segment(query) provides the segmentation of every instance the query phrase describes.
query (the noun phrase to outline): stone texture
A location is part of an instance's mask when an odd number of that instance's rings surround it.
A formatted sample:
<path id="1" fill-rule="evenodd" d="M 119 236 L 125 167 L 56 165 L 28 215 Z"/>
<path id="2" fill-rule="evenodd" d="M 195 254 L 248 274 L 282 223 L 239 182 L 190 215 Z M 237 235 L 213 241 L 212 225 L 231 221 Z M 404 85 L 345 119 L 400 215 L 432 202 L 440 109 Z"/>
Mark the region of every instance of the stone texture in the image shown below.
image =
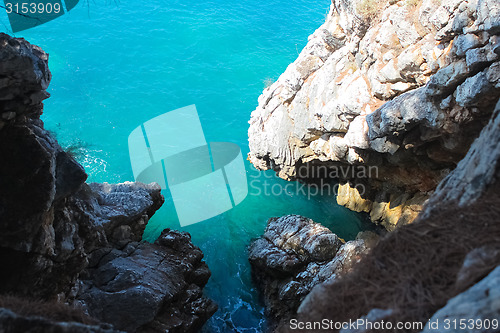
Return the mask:
<path id="1" fill-rule="evenodd" d="M 114 248 L 104 248 L 93 253 L 88 269 L 82 274 L 78 292 L 75 302 L 93 317 L 105 322 L 113 324 L 116 328 L 128 331 L 169 332 L 196 332 L 210 316 L 217 310 L 217 306 L 210 300 L 203 297 L 202 290 L 211 275 L 206 264 L 202 261 L 203 253 L 191 243 L 190 234 L 165 229 L 154 244 L 132 242 L 121 250 Z"/>
<path id="2" fill-rule="evenodd" d="M 442 207 L 453 203 L 461 206 L 465 206 L 480 198 L 486 189 L 498 176 L 500 153 L 500 100 L 496 106 L 495 110 L 489 123 L 485 126 L 480 135 L 474 142 L 465 158 L 459 162 L 456 168 L 440 183 L 432 197 L 426 205 L 419 218 L 425 218 L 433 212 L 439 211 Z"/>
<path id="3" fill-rule="evenodd" d="M 295 314 L 297 308 L 314 286 L 328 280 L 333 280 L 338 276 L 349 271 L 353 264 L 357 262 L 366 251 L 377 242 L 378 236 L 371 232 L 360 233 L 359 238 L 353 241 L 346 242 L 326 228 L 310 219 L 297 215 L 289 215 L 279 218 L 273 218 L 269 220 L 266 230 L 262 237 L 253 242 L 249 249 L 249 260 L 252 266 L 252 273 L 260 290 L 263 294 L 266 305 L 266 310 L 273 324 L 277 324 L 277 321 L 283 321 Z"/>
<path id="4" fill-rule="evenodd" d="M 41 114 L 43 109 L 42 101 L 50 96 L 46 90 L 51 79 L 51 74 L 48 68 L 48 55 L 42 49 L 37 46 L 30 44 L 23 39 L 19 39 L 13 38 L 3 33 L 0 33 L 0 73 L 2 73 L 0 80 L 0 107 L 2 119 L 10 123 L 18 121 L 22 121 L 27 117 L 32 117 Z"/>
<path id="5" fill-rule="evenodd" d="M 118 333 L 123 332 L 104 326 L 94 325 L 90 325 L 74 322 L 61 322 L 49 320 L 41 317 L 33 316 L 23 316 L 15 313 L 8 309 L 0 308 L 0 330 L 4 333 L 15 333 L 19 332 L 28 333 L 103 333 Z"/>
<path id="6" fill-rule="evenodd" d="M 429 218 L 431 222 L 431 228 L 425 233 L 416 233 L 421 237 L 431 237 L 434 228 L 444 230 L 446 235 L 450 232 L 441 226 L 436 218 L 442 216 L 442 212 L 453 208 L 466 209 L 474 204 L 486 199 L 492 193 L 498 193 L 499 159 L 500 103 L 498 103 L 488 123 L 482 130 L 479 136 L 472 145 L 468 153 L 455 169 L 448 174 L 425 204 L 421 213 L 416 219 L 413 226 L 418 229 L 420 223 L 428 223 Z M 477 238 L 470 238 L 470 244 L 463 245 L 466 249 L 472 244 L 476 244 L 465 257 L 456 275 L 448 278 L 456 293 L 470 289 L 449 300 L 447 305 L 433 315 L 431 321 L 438 319 L 442 323 L 445 318 L 452 320 L 457 319 L 458 324 L 462 318 L 486 319 L 498 318 L 499 314 L 498 299 L 498 281 L 500 250 L 498 242 L 487 242 Z M 330 286 L 329 281 L 325 281 L 314 288 L 303 301 L 298 310 L 298 315 L 301 320 L 313 320 L 318 313 L 326 313 L 320 306 L 335 301 L 331 294 L 327 297 Z M 492 211 L 490 216 L 486 218 L 487 222 L 478 223 L 473 219 L 468 218 L 460 223 L 470 224 L 476 228 L 487 228 L 490 224 L 495 225 L 497 219 L 498 212 Z M 392 320 L 398 320 L 402 317 L 401 313 L 387 313 Z M 452 242 L 455 240 L 444 237 L 443 242 Z M 384 255 L 383 260 L 393 260 Z M 480 218 L 485 219 L 487 212 Z M 481 330 L 469 330 L 477 333 Z M 383 240 L 388 242 L 389 237 Z M 285 326 L 284 332 L 288 331 Z M 440 326 L 441 331 L 445 330 Z"/>
<path id="7" fill-rule="evenodd" d="M 500 267 L 496 267 L 489 275 L 466 291 L 449 300 L 447 304 L 433 315 L 430 321 L 438 323 L 437 331 L 438 330 L 445 330 L 445 320 L 448 319 L 451 323 L 455 320 L 460 325 L 460 320 L 471 318 L 475 320 L 480 320 L 484 326 L 486 319 L 490 321 L 500 317 Z M 468 327 L 459 331 L 466 332 L 497 332 L 498 328 L 489 327 L 488 329 L 474 325 L 473 329 Z M 435 332 L 436 330 L 426 327 L 421 333 Z"/>
<path id="8" fill-rule="evenodd" d="M 301 178 L 300 168 L 322 165 L 332 169 L 352 166 L 378 167 L 378 175 L 364 179 L 353 177 L 338 177 L 341 184 L 348 187 L 337 198 L 338 202 L 352 209 L 370 212 L 374 222 L 384 224 L 389 230 L 410 222 L 443 177 L 450 172 L 465 155 L 472 142 L 489 118 L 500 95 L 498 60 L 500 51 L 498 40 L 499 4 L 493 0 L 464 1 L 452 0 L 425 0 L 415 6 L 394 0 L 378 9 L 378 19 L 365 20 L 358 1 L 334 0 L 325 22 L 312 36 L 302 52 L 273 85 L 263 92 L 249 122 L 249 159 L 257 169 L 274 169 L 280 177 L 289 180 Z M 399 193 L 408 193 L 408 198 L 399 202 L 386 202 L 388 197 L 399 197 Z M 400 205 L 403 212 L 398 218 L 388 210 Z M 360 183 L 367 189 L 362 193 L 355 187 Z M 412 211 L 405 206 L 406 199 L 412 201 Z"/>
<path id="9" fill-rule="evenodd" d="M 0 113 L 2 119 L 0 125 L 0 256 L 0 293 L 46 300 L 56 300 L 80 307 L 103 322 L 108 322 L 126 331 L 169 332 L 193 332 L 200 328 L 217 309 L 213 302 L 203 297 L 202 290 L 210 275 L 200 250 L 192 244 L 188 234 L 166 230 L 154 244 L 139 243 L 149 219 L 165 202 L 159 185 L 126 182 L 121 184 L 86 184 L 87 174 L 71 155 L 64 151 L 45 128 L 39 117 L 43 109 L 42 100 L 49 96 L 46 92 L 51 76 L 47 66 L 48 55 L 39 48 L 23 40 L 0 34 Z M 54 322 L 44 318 L 28 318 L 0 309 L 0 329 L 9 332 L 110 332 L 114 330 L 73 323 Z"/>

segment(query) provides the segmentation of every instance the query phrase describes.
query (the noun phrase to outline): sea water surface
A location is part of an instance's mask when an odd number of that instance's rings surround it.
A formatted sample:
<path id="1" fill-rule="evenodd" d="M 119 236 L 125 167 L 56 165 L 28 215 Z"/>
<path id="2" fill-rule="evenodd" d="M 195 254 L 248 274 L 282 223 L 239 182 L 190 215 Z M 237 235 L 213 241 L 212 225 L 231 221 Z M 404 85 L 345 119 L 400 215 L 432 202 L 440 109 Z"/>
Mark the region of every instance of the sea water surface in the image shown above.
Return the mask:
<path id="1" fill-rule="evenodd" d="M 134 181 L 128 153 L 127 138 L 133 129 L 153 117 L 184 106 L 196 104 L 207 142 L 234 142 L 240 146 L 244 157 L 248 152 L 247 129 L 251 111 L 257 106 L 257 99 L 265 86 L 276 79 L 296 57 L 307 42 L 307 37 L 323 23 L 330 4 L 329 0 L 237 0 L 105 1 L 81 1 L 75 9 L 60 18 L 35 28 L 15 34 L 41 47 L 50 54 L 49 64 L 53 77 L 49 90 L 52 96 L 45 103 L 44 121 L 47 129 L 55 133 L 62 146 L 74 152 L 89 174 L 89 182 L 119 182 Z M 272 171 L 258 172 L 245 160 L 250 189 L 248 197 L 234 209 L 204 222 L 181 228 L 169 193 L 165 190 L 166 202 L 149 223 L 143 239 L 153 242 L 164 228 L 180 229 L 191 233 L 193 242 L 202 249 L 212 274 L 204 293 L 218 303 L 219 310 L 204 327 L 204 332 L 262 332 L 266 326 L 262 303 L 252 282 L 247 256 L 247 245 L 263 232 L 268 218 L 288 214 L 301 214 L 322 223 L 345 239 L 351 239 L 368 224 L 363 217 L 337 205 L 334 196 L 310 196 L 300 191 L 283 189 L 287 182 L 276 178 Z M 8 32 L 6 15 L 0 15 L 1 29 Z"/>

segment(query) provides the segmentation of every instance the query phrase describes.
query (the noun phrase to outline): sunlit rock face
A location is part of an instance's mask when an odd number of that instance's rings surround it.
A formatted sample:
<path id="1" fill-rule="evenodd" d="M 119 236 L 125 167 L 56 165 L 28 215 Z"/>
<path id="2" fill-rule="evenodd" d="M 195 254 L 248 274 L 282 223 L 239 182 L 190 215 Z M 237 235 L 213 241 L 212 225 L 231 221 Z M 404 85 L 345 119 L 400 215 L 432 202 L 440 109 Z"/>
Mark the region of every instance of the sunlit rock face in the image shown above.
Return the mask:
<path id="1" fill-rule="evenodd" d="M 249 249 L 249 260 L 252 266 L 252 272 L 257 285 L 263 294 L 266 305 L 266 310 L 272 326 L 285 321 L 295 314 L 300 304 L 314 286 L 327 281 L 332 281 L 348 271 L 377 240 L 378 236 L 372 232 L 362 232 L 356 240 L 345 242 L 327 228 L 312 220 L 298 215 L 288 215 L 278 218 L 271 218 L 268 222 L 266 230 L 262 237 L 253 242 Z"/>
<path id="2" fill-rule="evenodd" d="M 421 319 L 426 328 L 408 331 L 444 331 L 443 320 L 447 319 L 452 321 L 458 318 L 474 318 L 483 322 L 488 318 L 497 318 L 500 314 L 499 298 L 500 292 L 499 276 L 500 270 L 500 234 L 499 229 L 500 211 L 498 207 L 500 188 L 500 99 L 488 123 L 455 169 L 444 178 L 424 206 L 421 213 L 413 224 L 402 227 L 382 239 L 371 253 L 372 257 L 365 257 L 354 270 L 358 269 L 357 273 L 345 276 L 346 285 L 324 283 L 319 285 L 310 292 L 301 304 L 297 312 L 298 320 L 305 322 L 313 322 L 327 318 L 340 323 L 349 318 L 354 322 L 359 318 L 369 318 L 373 321 L 405 321 L 404 317 L 410 313 L 426 313 Z M 341 318 L 337 316 L 339 294 L 342 290 L 351 290 L 357 285 L 362 289 L 358 296 L 345 297 L 342 306 L 352 312 Z M 392 299 L 381 304 L 366 296 L 375 289 L 391 295 Z M 408 281 L 405 286 L 399 286 L 396 291 L 387 280 L 388 275 L 399 281 Z M 426 261 L 433 257 L 439 259 L 426 269 L 410 260 Z M 386 251 L 376 251 L 391 248 L 405 254 L 397 259 Z M 431 297 L 426 311 L 419 307 L 419 300 Z M 279 332 L 311 332 L 307 330 L 294 330 L 284 325 Z M 409 274 L 408 265 L 418 268 L 423 274 Z M 403 306 L 392 301 L 410 296 Z M 386 278 L 375 281 L 375 277 L 382 271 L 386 273 Z M 404 232 L 416 235 L 413 239 L 400 237 Z M 440 267 L 451 273 L 435 272 L 433 267 Z M 476 327 L 475 331 L 488 332 L 492 329 Z M 370 261 L 375 262 L 379 270 L 367 265 Z M 446 284 L 450 291 L 439 296 Z M 465 241 L 457 239 L 457 234 L 466 235 Z M 427 327 L 428 322 L 439 323 L 436 327 Z M 388 267 L 384 262 L 394 262 L 394 267 Z M 373 268 L 363 272 L 362 267 Z M 434 240 L 432 244 L 427 243 L 430 238 Z M 421 246 L 415 239 L 422 240 Z M 440 292 L 432 292 L 433 287 Z M 351 332 L 342 329 L 342 333 Z M 480 231 L 476 235 L 473 230 Z"/>
<path id="3" fill-rule="evenodd" d="M 43 108 L 42 100 L 48 97 L 46 90 L 51 77 L 48 67 L 48 55 L 38 47 L 24 41 L 0 33 L 0 202 L 0 293 L 46 300 L 58 300 L 78 307 L 92 316 L 126 331 L 145 330 L 149 332 L 195 332 L 218 308 L 212 301 L 203 297 L 202 290 L 210 276 L 201 251 L 192 244 L 188 234 L 165 230 L 154 244 L 140 243 L 145 228 L 151 216 L 160 208 L 164 201 L 159 185 L 127 182 L 120 184 L 86 184 L 87 175 L 82 167 L 68 152 L 64 151 L 50 133 L 46 131 L 40 118 Z M 3 308 L 0 314 L 0 328 L 17 330 L 28 322 L 38 326 L 28 328 L 38 331 L 76 331 L 101 332 L 114 330 L 61 323 L 19 315 Z"/>
<path id="4" fill-rule="evenodd" d="M 295 62 L 259 97 L 259 105 L 251 115 L 249 131 L 250 160 L 257 169 L 274 169 L 283 179 L 303 178 L 301 168 L 364 166 L 378 166 L 378 173 L 365 178 L 353 177 L 349 175 L 337 177 L 341 184 L 337 202 L 351 209 L 370 213 L 372 220 L 392 230 L 395 226 L 411 222 L 418 214 L 422 205 L 443 177 L 456 166 L 488 119 L 500 94 L 500 4 L 493 0 L 458 1 L 454 0 L 392 1 L 364 0 L 352 1 L 334 0 L 325 23 L 313 34 Z"/>

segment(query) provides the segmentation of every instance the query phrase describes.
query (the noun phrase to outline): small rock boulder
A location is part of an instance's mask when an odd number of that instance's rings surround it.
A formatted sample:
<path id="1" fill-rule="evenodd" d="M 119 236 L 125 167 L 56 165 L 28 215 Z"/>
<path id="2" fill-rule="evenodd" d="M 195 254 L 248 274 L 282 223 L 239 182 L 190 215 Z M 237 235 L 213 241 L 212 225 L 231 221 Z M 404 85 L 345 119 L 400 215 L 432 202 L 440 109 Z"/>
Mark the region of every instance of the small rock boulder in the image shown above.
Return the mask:
<path id="1" fill-rule="evenodd" d="M 376 241 L 377 237 L 374 233 L 364 232 L 355 240 L 346 242 L 333 233 L 329 229 L 310 219 L 297 215 L 289 215 L 278 218 L 271 218 L 263 236 L 252 243 L 249 248 L 249 260 L 252 266 L 253 276 L 264 297 L 267 313 L 271 321 L 271 325 L 276 325 L 278 320 L 285 320 L 295 314 L 302 301 L 312 289 L 316 285 L 335 278 L 350 269 L 368 249 L 367 244 L 373 245 Z"/>

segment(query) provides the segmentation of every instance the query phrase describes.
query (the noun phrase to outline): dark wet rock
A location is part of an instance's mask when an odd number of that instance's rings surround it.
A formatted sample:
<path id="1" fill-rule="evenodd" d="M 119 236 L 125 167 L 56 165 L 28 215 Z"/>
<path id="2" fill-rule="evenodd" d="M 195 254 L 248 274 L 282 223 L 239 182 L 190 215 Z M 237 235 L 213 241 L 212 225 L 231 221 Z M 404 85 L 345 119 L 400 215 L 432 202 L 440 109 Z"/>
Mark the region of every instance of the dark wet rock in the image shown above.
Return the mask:
<path id="1" fill-rule="evenodd" d="M 320 224 L 299 215 L 289 215 L 278 218 L 269 219 L 266 230 L 263 236 L 252 243 L 249 249 L 249 260 L 252 266 L 252 272 L 258 286 L 263 295 L 268 315 L 274 324 L 281 320 L 285 320 L 294 314 L 302 301 L 312 289 L 316 285 L 329 280 L 333 280 L 341 274 L 348 272 L 355 263 L 359 261 L 362 255 L 368 251 L 367 244 L 372 245 L 376 242 L 378 237 L 374 233 L 368 232 L 361 233 L 358 239 L 346 242 Z"/>
<path id="2" fill-rule="evenodd" d="M 0 308 L 0 331 L 4 333 L 16 333 L 20 332 L 27 333 L 118 333 L 123 332 L 114 329 L 105 325 L 90 325 L 74 322 L 67 322 L 55 321 L 41 317 L 35 316 L 27 316 L 19 315 L 8 309 Z"/>
<path id="3" fill-rule="evenodd" d="M 93 317 L 105 322 L 113 324 L 116 328 L 128 331 L 167 332 L 196 332 L 210 316 L 216 311 L 217 307 L 211 300 L 203 297 L 202 290 L 211 275 L 206 264 L 202 261 L 203 253 L 191 243 L 189 234 L 165 229 L 154 244 L 131 242 L 123 250 L 109 249 L 107 253 L 96 253 L 97 263 L 89 267 L 81 278 L 79 289 L 75 302 L 80 304 Z"/>
<path id="4" fill-rule="evenodd" d="M 48 55 L 39 48 L 23 40 L 0 34 L 0 160 L 0 283 L 0 293 L 46 300 L 56 300 L 77 306 L 104 322 L 109 322 L 119 328 L 131 332 L 139 330 L 151 332 L 191 332 L 197 330 L 216 311 L 216 304 L 203 297 L 202 291 L 210 276 L 210 271 L 202 259 L 203 253 L 192 244 L 188 234 L 166 229 L 154 244 L 140 243 L 147 222 L 164 202 L 160 186 L 153 184 L 132 183 L 112 184 L 85 183 L 87 176 L 82 166 L 68 153 L 63 150 L 52 135 L 43 128 L 43 123 L 39 118 L 43 108 L 42 100 L 49 96 L 46 92 L 51 76 L 47 66 Z M 0 315 L 0 328 L 5 327 L 6 332 L 18 332 L 30 325 L 29 332 L 112 332 L 103 328 L 16 315 L 6 310 Z"/>

